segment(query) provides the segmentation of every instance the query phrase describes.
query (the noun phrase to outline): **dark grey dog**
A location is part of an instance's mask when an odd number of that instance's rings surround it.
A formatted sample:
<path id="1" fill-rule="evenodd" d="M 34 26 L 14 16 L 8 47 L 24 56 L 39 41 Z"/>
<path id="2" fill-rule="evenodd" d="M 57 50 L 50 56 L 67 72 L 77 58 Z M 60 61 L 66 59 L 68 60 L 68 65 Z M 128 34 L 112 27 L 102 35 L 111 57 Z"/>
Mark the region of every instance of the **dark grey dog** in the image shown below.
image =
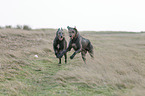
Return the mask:
<path id="1" fill-rule="evenodd" d="M 63 29 L 61 28 L 62 29 L 59 28 L 56 33 L 56 36 L 53 42 L 53 47 L 56 57 L 59 58 L 59 64 L 61 64 L 61 58 L 57 57 L 62 53 L 63 49 L 64 51 L 67 47 L 67 43 L 65 39 Z M 65 57 L 65 63 L 67 63 L 67 55 L 65 52 L 61 57 L 64 55 Z"/>
<path id="2" fill-rule="evenodd" d="M 78 32 L 76 28 L 73 28 L 68 26 L 67 29 L 68 27 L 68 29 L 70 40 L 68 48 L 62 52 L 63 53 L 59 55 L 60 59 L 63 55 L 64 54 L 65 54 L 69 51 L 70 51 L 72 47 L 75 51 L 70 57 L 70 59 L 73 59 L 76 54 L 81 52 L 82 58 L 85 63 L 86 63 L 86 59 L 85 56 L 88 51 L 90 55 L 93 59 L 94 58 L 93 53 L 93 47 L 91 43 L 88 39 L 83 38 Z"/>

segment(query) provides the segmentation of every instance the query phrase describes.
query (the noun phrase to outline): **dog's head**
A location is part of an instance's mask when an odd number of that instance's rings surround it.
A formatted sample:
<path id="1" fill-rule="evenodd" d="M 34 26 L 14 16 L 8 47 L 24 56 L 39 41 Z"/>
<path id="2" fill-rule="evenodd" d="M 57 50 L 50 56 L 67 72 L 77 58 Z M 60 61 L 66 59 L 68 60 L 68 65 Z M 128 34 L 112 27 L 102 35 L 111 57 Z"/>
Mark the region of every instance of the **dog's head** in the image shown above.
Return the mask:
<path id="1" fill-rule="evenodd" d="M 78 32 L 75 26 L 74 28 L 67 26 L 70 39 L 71 38 L 72 39 L 77 36 Z"/>
<path id="2" fill-rule="evenodd" d="M 56 36 L 60 39 L 58 40 L 63 40 L 64 36 L 64 33 L 62 27 L 61 29 L 59 28 L 56 33 Z"/>

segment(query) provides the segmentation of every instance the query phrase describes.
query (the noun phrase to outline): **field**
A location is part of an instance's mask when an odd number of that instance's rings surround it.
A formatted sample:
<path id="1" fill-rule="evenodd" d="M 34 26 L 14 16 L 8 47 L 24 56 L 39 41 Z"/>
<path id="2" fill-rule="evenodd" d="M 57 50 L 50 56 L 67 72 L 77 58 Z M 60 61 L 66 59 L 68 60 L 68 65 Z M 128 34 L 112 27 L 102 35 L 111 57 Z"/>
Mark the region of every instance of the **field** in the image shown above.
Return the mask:
<path id="1" fill-rule="evenodd" d="M 85 64 L 81 58 L 81 54 L 77 54 L 72 61 L 69 58 L 73 51 L 68 53 L 68 62 L 66 65 L 64 62 L 64 57 L 62 60 L 62 65 L 58 67 L 58 60 L 54 54 L 52 45 L 56 30 L 54 29 L 32 30 L 30 31 L 14 29 L 0 29 L 0 96 L 144 96 L 145 92 L 145 33 L 121 32 L 79 32 L 82 36 L 89 39 L 92 43 L 94 47 L 94 53 L 95 58 L 93 60 L 87 53 L 87 64 Z M 66 33 L 66 38 L 69 43 L 69 40 L 67 32 Z M 33 56 L 38 55 L 38 58 Z"/>

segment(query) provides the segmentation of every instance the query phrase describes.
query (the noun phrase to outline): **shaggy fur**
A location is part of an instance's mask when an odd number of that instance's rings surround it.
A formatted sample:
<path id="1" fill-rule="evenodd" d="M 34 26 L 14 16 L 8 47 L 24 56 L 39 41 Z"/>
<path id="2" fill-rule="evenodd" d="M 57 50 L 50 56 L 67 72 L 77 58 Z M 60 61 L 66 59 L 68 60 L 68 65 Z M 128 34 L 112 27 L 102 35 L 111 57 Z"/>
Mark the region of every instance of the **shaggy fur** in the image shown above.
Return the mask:
<path id="1" fill-rule="evenodd" d="M 85 63 L 86 63 L 86 59 L 85 56 L 88 51 L 90 55 L 93 59 L 94 58 L 93 53 L 93 47 L 91 43 L 88 39 L 83 38 L 78 32 L 76 28 L 73 28 L 68 26 L 67 29 L 68 27 L 68 31 L 70 39 L 69 45 L 67 49 L 62 52 L 63 53 L 59 55 L 60 59 L 63 55 L 64 54 L 65 54 L 69 51 L 70 51 L 72 47 L 75 51 L 70 57 L 70 59 L 73 59 L 74 58 L 76 54 L 81 52 L 82 58 Z"/>
<path id="2" fill-rule="evenodd" d="M 62 51 L 66 49 L 67 45 L 67 43 L 65 39 L 63 29 L 61 28 L 62 29 L 59 28 L 56 33 L 56 36 L 53 42 L 53 47 L 56 57 L 59 58 L 59 64 L 61 64 L 61 58 L 57 57 L 62 53 Z M 65 63 L 67 63 L 67 54 L 66 53 L 64 54 L 62 56 L 64 55 L 65 57 Z"/>

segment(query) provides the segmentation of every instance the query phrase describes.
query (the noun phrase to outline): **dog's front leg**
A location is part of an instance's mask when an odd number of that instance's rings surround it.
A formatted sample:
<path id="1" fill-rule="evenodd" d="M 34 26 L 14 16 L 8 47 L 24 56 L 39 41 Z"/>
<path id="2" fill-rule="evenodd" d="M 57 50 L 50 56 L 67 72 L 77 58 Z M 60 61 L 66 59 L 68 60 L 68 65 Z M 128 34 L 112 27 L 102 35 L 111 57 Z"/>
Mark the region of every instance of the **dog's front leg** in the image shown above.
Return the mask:
<path id="1" fill-rule="evenodd" d="M 81 52 L 82 49 L 81 40 L 78 39 L 75 44 L 76 44 L 77 48 L 78 48 L 70 57 L 70 59 L 73 59 L 76 54 L 80 52 Z M 78 40 L 79 40 L 79 41 L 78 42 Z"/>
<path id="2" fill-rule="evenodd" d="M 62 53 L 57 57 L 62 58 L 62 56 L 68 52 L 68 50 L 69 52 L 71 48 L 67 48 L 67 49 L 62 51 Z"/>
<path id="3" fill-rule="evenodd" d="M 70 57 L 70 59 L 73 59 L 76 54 L 76 52 L 74 52 Z"/>
<path id="4" fill-rule="evenodd" d="M 69 46 L 66 50 L 62 50 L 64 51 L 57 57 L 62 58 L 63 55 L 67 53 L 67 52 L 71 50 L 72 47 L 70 43 Z"/>
<path id="5" fill-rule="evenodd" d="M 67 51 L 68 50 L 64 50 L 63 52 L 62 50 L 62 53 L 58 55 L 58 58 L 62 58 L 62 57 Z"/>
<path id="6" fill-rule="evenodd" d="M 58 58 L 58 57 L 57 54 L 58 56 L 58 51 L 55 51 L 56 58 Z"/>
<path id="7" fill-rule="evenodd" d="M 79 49 L 73 53 L 70 57 L 70 59 L 73 59 L 76 54 L 80 52 L 81 52 L 81 48 Z"/>

